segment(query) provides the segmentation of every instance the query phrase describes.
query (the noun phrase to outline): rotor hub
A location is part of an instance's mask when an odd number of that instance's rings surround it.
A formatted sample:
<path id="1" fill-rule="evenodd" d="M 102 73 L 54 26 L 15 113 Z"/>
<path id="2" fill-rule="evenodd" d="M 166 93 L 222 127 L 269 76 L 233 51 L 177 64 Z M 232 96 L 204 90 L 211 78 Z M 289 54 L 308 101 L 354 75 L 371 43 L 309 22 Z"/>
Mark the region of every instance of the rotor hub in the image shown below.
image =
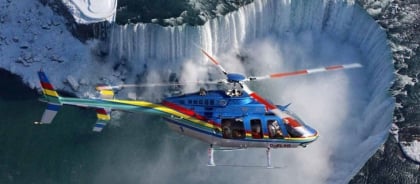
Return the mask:
<path id="1" fill-rule="evenodd" d="M 246 79 L 246 78 L 243 74 L 235 73 L 229 73 L 225 76 L 227 76 L 227 81 L 231 83 L 238 83 Z"/>

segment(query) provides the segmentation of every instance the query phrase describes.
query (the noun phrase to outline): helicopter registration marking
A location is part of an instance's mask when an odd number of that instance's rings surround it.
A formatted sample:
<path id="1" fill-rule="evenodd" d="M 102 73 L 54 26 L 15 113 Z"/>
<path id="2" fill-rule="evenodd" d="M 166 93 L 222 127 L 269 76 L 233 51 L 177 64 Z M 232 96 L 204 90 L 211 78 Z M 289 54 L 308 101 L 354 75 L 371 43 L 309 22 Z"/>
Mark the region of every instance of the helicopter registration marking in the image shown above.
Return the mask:
<path id="1" fill-rule="evenodd" d="M 290 148 L 293 146 L 290 144 L 270 144 L 269 146 L 272 148 Z"/>

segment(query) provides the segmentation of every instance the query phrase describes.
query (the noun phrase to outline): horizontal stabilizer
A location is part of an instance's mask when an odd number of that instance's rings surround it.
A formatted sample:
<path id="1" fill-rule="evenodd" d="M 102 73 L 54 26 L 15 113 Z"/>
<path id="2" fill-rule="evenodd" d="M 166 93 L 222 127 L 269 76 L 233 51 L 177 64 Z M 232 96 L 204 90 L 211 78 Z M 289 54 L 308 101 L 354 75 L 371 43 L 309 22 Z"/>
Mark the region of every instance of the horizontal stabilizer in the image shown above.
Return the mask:
<path id="1" fill-rule="evenodd" d="M 101 132 L 106 125 L 111 119 L 110 112 L 110 110 L 107 110 L 103 108 L 98 108 L 97 110 L 96 108 L 97 116 L 98 120 L 97 121 L 94 127 L 93 126 L 93 131 L 96 132 Z"/>
<path id="2" fill-rule="evenodd" d="M 96 89 L 99 91 L 100 95 L 101 98 L 104 99 L 113 99 L 114 97 L 114 90 L 113 92 L 112 87 L 108 86 L 98 86 Z"/>
<path id="3" fill-rule="evenodd" d="M 94 126 L 92 130 L 95 132 L 101 132 L 106 125 L 107 121 L 102 120 L 98 120 Z"/>

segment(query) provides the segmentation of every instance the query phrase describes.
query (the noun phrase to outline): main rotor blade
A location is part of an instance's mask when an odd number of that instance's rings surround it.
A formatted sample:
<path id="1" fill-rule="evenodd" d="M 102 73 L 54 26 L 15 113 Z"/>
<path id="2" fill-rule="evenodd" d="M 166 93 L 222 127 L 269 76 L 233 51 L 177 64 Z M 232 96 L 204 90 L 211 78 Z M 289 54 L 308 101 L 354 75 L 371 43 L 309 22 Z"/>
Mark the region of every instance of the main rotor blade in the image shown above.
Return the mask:
<path id="1" fill-rule="evenodd" d="M 99 90 L 104 90 L 109 89 L 107 90 L 113 89 L 128 88 L 132 88 L 151 87 L 158 87 L 177 86 L 193 85 L 206 84 L 215 84 L 224 83 L 224 80 L 219 80 L 215 81 L 194 81 L 196 82 L 191 81 L 180 83 L 158 83 L 140 84 L 125 84 L 110 86 L 102 85 L 104 86 L 97 86 L 96 89 Z"/>
<path id="2" fill-rule="evenodd" d="M 305 75 L 316 73 L 318 73 L 332 71 L 345 69 L 358 68 L 362 67 L 362 65 L 358 63 L 352 63 L 350 64 L 340 65 L 336 65 L 332 66 L 324 67 L 309 69 L 301 70 L 290 72 L 276 73 L 268 75 L 262 76 L 253 77 L 249 77 L 243 81 L 250 81 L 267 79 L 274 78 L 278 78 L 294 76 Z"/>
<path id="3" fill-rule="evenodd" d="M 288 115 L 280 110 L 277 106 L 266 100 L 258 94 L 250 89 L 245 83 L 241 82 L 240 83 L 241 86 L 245 92 L 246 93 L 252 98 L 258 102 L 262 104 L 266 107 L 266 109 L 272 112 L 279 117 L 283 119 L 284 118 L 288 116 Z"/>
<path id="4" fill-rule="evenodd" d="M 220 64 L 220 63 L 215 60 L 215 59 L 202 49 L 201 50 L 214 64 L 221 70 L 223 74 L 227 75 L 228 73 Z"/>

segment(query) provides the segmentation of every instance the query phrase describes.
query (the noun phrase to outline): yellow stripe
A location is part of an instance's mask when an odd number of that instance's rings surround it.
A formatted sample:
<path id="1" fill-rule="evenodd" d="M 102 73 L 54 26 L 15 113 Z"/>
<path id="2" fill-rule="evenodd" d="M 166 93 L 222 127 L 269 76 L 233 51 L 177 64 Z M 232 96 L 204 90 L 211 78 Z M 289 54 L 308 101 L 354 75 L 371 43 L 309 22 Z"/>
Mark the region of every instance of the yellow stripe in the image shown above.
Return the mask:
<path id="1" fill-rule="evenodd" d="M 55 91 L 47 89 L 42 90 L 45 92 L 43 93 L 50 96 L 59 97 L 58 93 Z"/>
<path id="2" fill-rule="evenodd" d="M 252 137 L 252 134 L 250 133 L 246 133 L 247 138 L 248 137 Z"/>
<path id="3" fill-rule="evenodd" d="M 301 140 L 299 141 L 306 140 L 311 140 L 318 137 L 319 136 L 312 136 L 310 137 L 306 137 L 302 138 L 296 137 L 297 138 L 290 137 L 286 137 L 283 139 L 290 140 Z"/>
<path id="4" fill-rule="evenodd" d="M 111 90 L 101 90 L 100 93 L 101 95 L 106 96 L 112 96 L 113 97 L 114 96 L 114 92 Z"/>
<path id="5" fill-rule="evenodd" d="M 161 105 L 148 102 L 144 101 L 139 101 L 121 100 L 108 100 L 114 102 L 128 104 L 143 107 L 152 108 L 158 111 L 164 112 L 170 114 L 187 120 L 194 123 L 210 128 L 214 128 L 212 124 L 192 117 L 181 113 L 173 109 Z"/>
<path id="6" fill-rule="evenodd" d="M 270 137 L 266 135 L 263 136 L 264 139 L 268 139 Z"/>
<path id="7" fill-rule="evenodd" d="M 97 113 L 97 118 L 101 120 L 110 120 L 111 118 L 110 119 L 110 115 L 107 114 L 107 115 Z"/>

